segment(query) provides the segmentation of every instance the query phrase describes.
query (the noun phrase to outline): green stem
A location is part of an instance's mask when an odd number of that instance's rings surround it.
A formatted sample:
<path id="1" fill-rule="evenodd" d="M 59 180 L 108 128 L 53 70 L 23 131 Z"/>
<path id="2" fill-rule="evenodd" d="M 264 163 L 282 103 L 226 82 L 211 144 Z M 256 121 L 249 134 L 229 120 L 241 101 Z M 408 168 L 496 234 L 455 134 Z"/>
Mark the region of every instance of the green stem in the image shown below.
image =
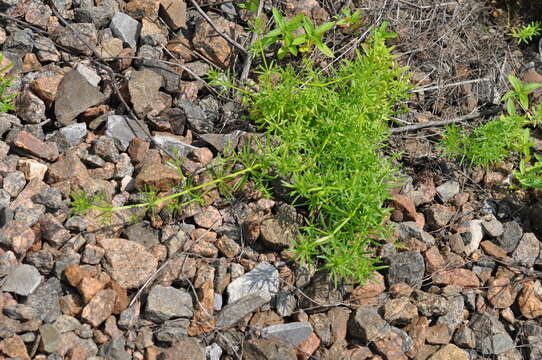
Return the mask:
<path id="1" fill-rule="evenodd" d="M 159 198 L 153 201 L 134 204 L 121 206 L 117 207 L 105 207 L 96 205 L 92 205 L 91 209 L 105 212 L 106 211 L 111 212 L 152 206 L 156 206 L 166 201 L 172 200 L 179 197 L 187 194 L 193 191 L 196 191 L 225 181 L 236 177 L 245 173 L 250 172 L 261 166 L 261 164 L 257 164 L 253 166 L 222 177 L 200 185 L 194 186 L 188 189 L 172 194 Z"/>

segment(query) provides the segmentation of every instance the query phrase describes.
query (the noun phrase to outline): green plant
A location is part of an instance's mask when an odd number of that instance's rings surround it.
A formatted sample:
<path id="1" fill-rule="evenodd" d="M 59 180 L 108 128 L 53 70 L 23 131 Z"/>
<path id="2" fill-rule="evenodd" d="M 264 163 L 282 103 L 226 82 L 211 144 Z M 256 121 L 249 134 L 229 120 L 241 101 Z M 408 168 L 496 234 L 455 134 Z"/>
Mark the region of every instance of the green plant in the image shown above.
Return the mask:
<path id="1" fill-rule="evenodd" d="M 2 75 L 14 65 L 11 63 L 0 68 L 0 112 L 7 112 L 15 109 L 13 103 L 13 101 L 17 94 L 12 94 L 4 95 L 8 90 L 13 82 L 13 78 L 7 78 Z M 0 64 L 3 62 L 4 56 L 0 53 Z"/>
<path id="2" fill-rule="evenodd" d="M 262 165 L 251 173 L 251 179 L 266 191 L 269 181 L 280 181 L 294 200 L 294 205 L 306 207 L 308 216 L 299 236 L 294 241 L 293 251 L 301 262 L 308 265 L 319 263 L 324 269 L 328 269 L 335 280 L 365 281 L 378 266 L 378 259 L 370 250 L 390 233 L 384 222 L 390 211 L 383 206 L 390 197 L 389 190 L 397 179 L 397 172 L 390 159 L 381 155 L 381 149 L 389 134 L 388 120 L 395 111 L 395 104 L 408 96 L 408 76 L 403 77 L 406 70 L 397 65 L 389 47 L 385 45 L 385 39 L 392 36 L 383 24 L 364 45 L 364 55 L 358 53 L 354 61 L 343 60 L 339 69 L 329 76 L 319 73 L 306 58 L 302 68 L 269 66 L 260 70 L 258 82 L 259 92 L 247 94 L 251 119 L 265 131 L 266 137 L 240 155 L 238 160 L 247 166 Z"/>
<path id="3" fill-rule="evenodd" d="M 107 224 L 111 222 L 113 213 L 125 210 L 133 210 L 142 209 L 144 213 L 153 213 L 162 203 L 166 203 L 171 209 L 176 211 L 194 201 L 200 201 L 201 197 L 196 192 L 207 189 L 227 181 L 246 174 L 257 169 L 261 165 L 255 164 L 254 166 L 223 175 L 219 178 L 200 185 L 189 185 L 183 190 L 167 195 L 161 197 L 155 189 L 146 188 L 140 195 L 143 201 L 132 204 L 121 206 L 113 206 L 106 196 L 102 193 L 90 195 L 84 190 L 76 191 L 71 194 L 72 201 L 70 206 L 72 215 L 85 215 L 92 211 L 96 211 L 102 219 L 102 222 Z M 187 200 L 182 198 L 188 196 Z"/>
<path id="4" fill-rule="evenodd" d="M 529 129 L 525 126 L 538 123 L 540 116 L 540 107 L 532 111 L 529 106 L 528 94 L 541 86 L 541 84 L 523 84 L 515 77 L 511 75 L 507 77 L 512 88 L 500 99 L 506 104 L 506 113 L 497 119 L 487 122 L 468 133 L 454 125 L 447 127 L 442 143 L 444 152 L 449 158 L 456 158 L 471 165 L 477 166 L 488 167 L 509 157 L 511 153 L 522 151 L 525 145 L 525 139 L 529 138 Z"/>
<path id="5" fill-rule="evenodd" d="M 242 9 L 245 9 L 250 12 L 255 13 L 257 12 L 259 5 L 259 1 L 261 0 L 248 0 L 243 3 L 238 3 L 237 6 Z"/>
<path id="6" fill-rule="evenodd" d="M 359 30 L 363 22 L 361 16 L 362 14 L 360 10 L 357 10 L 353 12 L 348 8 L 344 8 L 340 11 L 342 12 L 342 16 L 336 15 L 337 25 L 347 29 L 351 34 Z"/>
<path id="7" fill-rule="evenodd" d="M 326 22 L 321 25 L 316 27 L 311 20 L 301 13 L 288 20 L 274 7 L 272 13 L 276 28 L 266 34 L 254 43 L 254 52 L 260 54 L 268 47 L 280 41 L 281 46 L 277 52 L 277 58 L 282 59 L 289 54 L 297 56 L 299 52 L 309 52 L 314 46 L 327 56 L 333 57 L 333 53 L 322 40 L 324 34 L 332 28 L 336 23 L 335 21 L 331 22 Z M 304 34 L 297 35 L 294 33 L 303 27 Z M 261 34 L 261 26 L 255 28 Z"/>
<path id="8" fill-rule="evenodd" d="M 523 43 L 528 44 L 535 36 L 539 36 L 542 28 L 540 22 L 535 21 L 523 26 L 519 29 L 512 29 L 510 36 L 516 39 L 518 45 Z"/>
<path id="9" fill-rule="evenodd" d="M 527 189 L 530 188 L 542 189 L 542 156 L 534 153 L 534 164 L 530 164 L 532 160 L 531 149 L 534 143 L 530 141 L 528 137 L 524 139 L 522 151 L 522 156 L 517 170 L 513 174 L 515 178 L 522 187 Z"/>

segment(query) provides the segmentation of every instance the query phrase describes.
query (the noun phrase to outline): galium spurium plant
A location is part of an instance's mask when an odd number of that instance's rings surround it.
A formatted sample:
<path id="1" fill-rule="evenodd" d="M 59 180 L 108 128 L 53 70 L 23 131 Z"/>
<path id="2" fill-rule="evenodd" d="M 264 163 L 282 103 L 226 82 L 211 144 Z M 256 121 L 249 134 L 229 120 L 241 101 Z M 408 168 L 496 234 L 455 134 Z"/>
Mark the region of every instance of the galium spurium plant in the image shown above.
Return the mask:
<path id="1" fill-rule="evenodd" d="M 13 81 L 13 78 L 6 77 L 2 75 L 0 75 L 0 112 L 6 112 L 11 111 L 15 109 L 13 103 L 13 101 L 17 94 L 6 94 L 11 85 Z M 13 65 L 11 63 L 0 68 L 0 74 L 8 71 Z M 0 64 L 2 64 L 4 57 L 1 53 L 0 56 Z"/>
<path id="2" fill-rule="evenodd" d="M 442 142 L 444 153 L 450 158 L 455 158 L 469 165 L 488 167 L 504 160 L 514 153 L 519 152 L 525 152 L 526 141 L 529 137 L 530 132 L 527 126 L 538 124 L 542 119 L 542 110 L 540 106 L 532 108 L 529 103 L 528 95 L 542 85 L 534 83 L 524 84 L 511 74 L 508 79 L 512 89 L 502 97 L 507 112 L 496 119 L 492 120 L 474 129 L 470 132 L 465 131 L 454 125 L 447 128 Z"/>
<path id="3" fill-rule="evenodd" d="M 531 23 L 524 25 L 520 28 L 512 29 L 510 34 L 516 41 L 518 45 L 522 44 L 529 44 L 532 40 L 536 36 L 540 35 L 542 28 L 540 22 L 536 21 L 531 22 Z"/>
<path id="4" fill-rule="evenodd" d="M 334 280 L 364 282 L 378 266 L 378 259 L 370 250 L 389 235 L 389 228 L 384 222 L 390 210 L 383 206 L 390 197 L 390 189 L 397 180 L 397 172 L 392 160 L 383 156 L 381 151 L 390 133 L 388 123 L 398 103 L 407 98 L 409 87 L 405 71 L 395 61 L 390 48 L 385 43 L 386 39 L 393 36 L 383 24 L 363 46 L 363 53 L 359 52 L 354 60 L 343 60 L 339 68 L 328 76 L 317 71 L 308 59 L 300 70 L 290 66 L 282 68 L 272 65 L 259 72 L 258 92 L 245 94 L 250 110 L 250 118 L 266 133 L 266 141 L 259 144 L 263 151 L 246 151 L 238 157 L 248 168 L 258 164 L 262 165 L 250 172 L 255 183 L 266 184 L 271 179 L 280 179 L 294 199 L 294 203 L 308 210 L 306 224 L 294 242 L 293 248 L 298 260 L 307 265 L 319 264 L 321 268 L 329 270 Z"/>

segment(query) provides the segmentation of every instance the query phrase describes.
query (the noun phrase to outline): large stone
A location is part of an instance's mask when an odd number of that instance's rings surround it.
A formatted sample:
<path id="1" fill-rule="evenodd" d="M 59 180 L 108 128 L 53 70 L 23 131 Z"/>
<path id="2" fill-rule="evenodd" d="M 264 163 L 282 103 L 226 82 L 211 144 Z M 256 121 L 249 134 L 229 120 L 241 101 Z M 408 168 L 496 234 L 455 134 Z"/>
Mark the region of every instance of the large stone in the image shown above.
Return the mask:
<path id="1" fill-rule="evenodd" d="M 244 344 L 243 355 L 243 360 L 297 360 L 296 352 L 293 346 L 290 345 L 279 339 L 269 339 L 257 338 L 248 341 Z"/>
<path id="2" fill-rule="evenodd" d="M 93 55 L 92 50 L 88 45 L 95 47 L 97 43 L 97 33 L 95 25 L 91 23 L 72 23 L 70 26 L 71 28 L 59 26 L 53 31 L 53 39 L 60 45 L 84 54 L 85 55 Z M 74 31 L 70 30 L 72 27 Z"/>
<path id="3" fill-rule="evenodd" d="M 21 264 L 14 269 L 6 278 L 2 288 L 3 291 L 10 292 L 14 293 L 18 295 L 27 296 L 31 294 L 38 288 L 41 283 L 43 278 L 40 274 L 38 270 L 33 266 L 25 264 Z"/>
<path id="4" fill-rule="evenodd" d="M 120 39 L 134 49 L 137 47 L 137 43 L 139 36 L 141 28 L 141 24 L 136 20 L 132 18 L 128 15 L 124 13 L 118 12 L 113 17 L 111 21 L 110 27 L 115 37 Z"/>
<path id="5" fill-rule="evenodd" d="M 159 13 L 169 27 L 171 27 L 173 31 L 175 31 L 182 27 L 186 26 L 187 13 L 186 15 L 187 9 L 186 4 L 184 0 L 160 0 L 160 8 Z"/>
<path id="6" fill-rule="evenodd" d="M 216 326 L 220 328 L 224 327 L 228 327 L 233 325 L 245 316 L 253 312 L 261 306 L 267 303 L 271 300 L 271 296 L 264 293 L 256 292 L 258 293 L 252 293 L 238 300 L 223 307 L 221 311 L 216 314 L 215 318 L 216 322 Z"/>
<path id="7" fill-rule="evenodd" d="M 433 236 L 426 232 L 422 230 L 416 222 L 412 221 L 406 221 L 397 224 L 395 231 L 399 241 L 404 242 L 408 242 L 412 238 L 419 240 L 428 246 L 435 246 L 435 240 Z"/>
<path id="8" fill-rule="evenodd" d="M 421 285 L 425 271 L 425 265 L 423 257 L 419 252 L 411 251 L 413 252 L 404 252 L 389 257 L 390 266 L 388 270 L 388 281 L 390 285 L 401 282 L 404 282 L 414 287 L 419 288 Z"/>
<path id="9" fill-rule="evenodd" d="M 123 239 L 113 238 L 106 238 L 98 241 L 99 245 L 105 250 L 105 257 L 107 261 L 105 266 L 111 277 L 117 281 L 121 287 L 129 289 L 139 287 L 153 274 L 157 267 L 157 261 L 155 257 L 145 249 L 145 247 L 135 242 Z"/>
<path id="10" fill-rule="evenodd" d="M 192 317 L 193 313 L 193 308 L 192 299 L 189 293 L 183 289 L 179 289 L 159 285 L 154 287 L 148 295 L 146 313 L 149 319 L 159 323 L 163 322 L 172 318 L 183 317 Z"/>
<path id="11" fill-rule="evenodd" d="M 523 235 L 523 231 L 521 225 L 514 221 L 503 223 L 503 233 L 498 237 L 496 239 L 497 244 L 502 248 L 509 253 L 514 251 Z"/>
<path id="12" fill-rule="evenodd" d="M 55 103 L 55 107 L 54 111 L 57 121 L 64 125 L 68 125 L 72 123 L 77 116 L 89 108 L 100 104 L 105 101 L 105 96 L 101 93 L 99 89 L 91 85 L 83 75 L 77 70 L 71 70 L 63 78 L 58 88 L 58 94 Z"/>
<path id="13" fill-rule="evenodd" d="M 45 113 L 46 107 L 44 102 L 27 87 L 26 86 L 17 98 L 16 105 L 16 112 L 19 117 L 26 123 L 34 124 L 38 124 L 46 118 Z"/>
<path id="14" fill-rule="evenodd" d="M 48 161 L 53 161 L 57 159 L 59 155 L 58 149 L 55 143 L 48 142 L 44 142 L 40 140 L 30 133 L 23 130 L 24 131 L 19 131 L 11 141 L 11 145 L 20 150 L 27 153 Z"/>
<path id="15" fill-rule="evenodd" d="M 32 246 L 35 240 L 35 234 L 29 226 L 19 221 L 9 221 L 0 231 L 0 244 L 12 250 L 19 255 L 25 254 L 28 249 Z M 8 211 L 5 207 L 3 211 Z"/>
<path id="16" fill-rule="evenodd" d="M 306 322 L 291 322 L 291 323 L 272 325 L 264 328 L 261 333 L 262 337 L 267 338 L 279 338 L 290 344 L 294 346 L 298 345 L 304 341 L 313 333 L 313 329 L 310 323 Z"/>
<path id="17" fill-rule="evenodd" d="M 538 318 L 536 317 L 542 316 L 542 287 L 540 281 L 529 281 L 523 284 L 523 287 L 517 300 L 520 311 L 522 315 L 529 319 Z"/>
<path id="18" fill-rule="evenodd" d="M 26 299 L 24 304 L 35 309 L 39 319 L 45 322 L 50 323 L 57 319 L 62 314 L 60 308 L 59 300 L 62 289 L 59 279 L 55 277 L 51 277 L 47 281 L 43 283 L 30 295 Z"/>
<path id="19" fill-rule="evenodd" d="M 196 21 L 195 32 L 192 42 L 195 49 L 216 62 L 220 66 L 228 67 L 233 60 L 234 50 L 233 46 L 215 31 L 204 18 L 198 17 Z M 217 15 L 210 15 L 211 19 L 215 25 L 221 32 L 225 33 L 238 42 L 243 40 L 240 39 L 245 35 L 243 28 L 235 23 L 227 20 L 221 16 Z"/>
<path id="20" fill-rule="evenodd" d="M 271 249 L 279 251 L 292 246 L 292 242 L 295 238 L 295 225 L 288 222 L 276 216 L 274 217 L 269 217 L 262 221 L 260 228 L 261 234 L 261 238 L 264 244 Z"/>
<path id="21" fill-rule="evenodd" d="M 516 346 L 514 341 L 507 332 L 502 323 L 495 316 L 485 313 L 475 313 L 471 319 L 470 326 L 474 332 L 476 337 L 476 348 L 482 355 L 497 355 L 508 351 Z"/>
<path id="22" fill-rule="evenodd" d="M 171 348 L 167 349 L 164 353 L 167 356 L 163 359 L 180 360 L 206 360 L 205 352 L 205 348 L 201 345 L 199 341 L 194 338 L 187 338 L 178 341 L 173 344 Z"/>
<path id="23" fill-rule="evenodd" d="M 391 329 L 390 325 L 385 320 L 381 318 L 377 311 L 371 308 L 359 307 L 349 324 L 349 335 L 356 338 L 359 338 L 366 343 L 371 342 L 384 337 L 390 333 Z"/>
<path id="24" fill-rule="evenodd" d="M 536 236 L 532 233 L 525 233 L 520 241 L 518 245 L 512 254 L 512 258 L 516 261 L 521 265 L 529 267 L 533 266 L 540 252 L 540 243 Z"/>
<path id="25" fill-rule="evenodd" d="M 258 264 L 254 269 L 231 282 L 227 287 L 228 299 L 229 304 L 234 302 L 252 293 L 259 293 L 264 297 L 269 297 L 275 295 L 279 289 L 279 277 L 278 270 L 272 265 L 264 261 Z"/>
<path id="26" fill-rule="evenodd" d="M 450 180 L 437 187 L 436 188 L 437 193 L 442 201 L 446 202 L 454 197 L 460 190 L 460 185 L 457 181 L 453 180 Z"/>
<path id="27" fill-rule="evenodd" d="M 455 268 L 457 269 L 452 269 L 440 271 L 433 274 L 432 277 L 434 283 L 440 285 L 456 285 L 466 287 L 476 287 L 480 286 L 480 282 L 478 278 L 475 273 L 467 269 L 463 269 Z"/>
<path id="28" fill-rule="evenodd" d="M 105 289 L 98 292 L 92 299 L 83 309 L 81 315 L 82 319 L 89 323 L 91 326 L 96 327 L 98 326 L 109 317 L 112 313 L 116 297 L 115 291 L 110 289 Z"/>
<path id="29" fill-rule="evenodd" d="M 107 117 L 106 132 L 104 134 L 114 139 L 120 150 L 126 151 L 131 141 L 135 138 L 147 139 L 150 133 L 146 124 L 141 121 L 132 119 L 128 116 L 116 115 L 111 115 Z"/>
<path id="30" fill-rule="evenodd" d="M 181 178 L 178 170 L 160 163 L 147 163 L 141 170 L 135 179 L 135 185 L 136 189 L 143 191 L 147 189 L 154 189 L 162 191 L 167 191 L 181 183 Z"/>
<path id="31" fill-rule="evenodd" d="M 152 70 L 142 69 L 142 70 L 133 72 L 128 82 L 128 88 L 132 105 L 136 114 L 141 117 L 145 117 L 146 113 L 153 109 L 153 103 L 155 99 L 159 95 L 158 91 L 162 85 L 162 76 Z"/>
<path id="32" fill-rule="evenodd" d="M 428 360 L 469 360 L 468 353 L 453 344 L 448 344 L 432 355 Z"/>

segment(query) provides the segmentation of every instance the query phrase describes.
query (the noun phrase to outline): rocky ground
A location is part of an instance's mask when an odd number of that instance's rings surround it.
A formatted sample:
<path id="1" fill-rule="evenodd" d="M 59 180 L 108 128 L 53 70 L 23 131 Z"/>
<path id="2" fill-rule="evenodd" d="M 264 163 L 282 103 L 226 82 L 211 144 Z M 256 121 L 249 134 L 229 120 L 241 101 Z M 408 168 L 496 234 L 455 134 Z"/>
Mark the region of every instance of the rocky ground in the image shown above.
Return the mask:
<path id="1" fill-rule="evenodd" d="M 183 181 L 178 171 L 167 163 L 169 153 L 178 154 L 183 171 L 200 184 L 213 178 L 206 170 L 229 143 L 244 143 L 251 130 L 234 100 L 221 98 L 202 78 L 212 66 L 238 69 L 244 58 L 187 2 L 168 0 L 50 0 L 0 0 L 0 44 L 6 59 L 16 64 L 10 71 L 18 94 L 15 113 L 0 113 L 0 359 L 374 359 L 458 360 L 477 359 L 542 359 L 542 287 L 538 267 L 542 266 L 540 207 L 525 195 L 503 191 L 511 168 L 507 164 L 489 171 L 463 169 L 440 158 L 434 143 L 438 130 L 393 137 L 390 147 L 401 147 L 406 182 L 395 191 L 391 221 L 396 223 L 394 236 L 377 251 L 388 266 L 365 285 L 349 284 L 333 287 L 326 273 L 309 271 L 292 261 L 288 237 L 296 228 L 296 209 L 287 203 L 265 199 L 250 190 L 232 201 L 216 187 L 205 194 L 202 205 L 193 204 L 175 215 L 163 209 L 142 221 L 130 223 L 130 210 L 114 214 L 113 225 L 104 227 L 96 214 L 71 216 L 69 194 L 77 190 L 105 192 L 116 206 L 138 202 L 138 192 L 150 185 L 166 193 Z M 400 36 L 395 40 L 400 61 L 411 66 L 418 86 L 489 76 L 489 87 L 482 81 L 436 91 L 417 91 L 407 118 L 418 122 L 464 113 L 489 102 L 502 90 L 504 73 L 517 73 L 532 82 L 542 79 L 528 53 L 514 52 L 488 14 L 499 11 L 466 1 L 441 7 L 392 1 L 386 8 L 366 6 L 368 19 L 389 16 Z M 213 25 L 246 45 L 246 13 L 227 2 L 204 5 Z M 437 41 L 439 45 L 420 52 L 408 21 L 417 22 L 416 17 L 440 18 L 457 27 L 444 34 L 431 33 L 431 25 L 424 25 L 420 42 Z M 339 4 L 284 1 L 286 12 L 309 11 L 314 17 L 327 18 Z M 445 52 L 431 71 L 432 52 L 469 49 L 470 74 L 461 60 Z M 471 29 L 478 20 L 491 27 L 489 36 L 477 36 Z M 483 50 L 495 55 L 484 61 Z"/>

